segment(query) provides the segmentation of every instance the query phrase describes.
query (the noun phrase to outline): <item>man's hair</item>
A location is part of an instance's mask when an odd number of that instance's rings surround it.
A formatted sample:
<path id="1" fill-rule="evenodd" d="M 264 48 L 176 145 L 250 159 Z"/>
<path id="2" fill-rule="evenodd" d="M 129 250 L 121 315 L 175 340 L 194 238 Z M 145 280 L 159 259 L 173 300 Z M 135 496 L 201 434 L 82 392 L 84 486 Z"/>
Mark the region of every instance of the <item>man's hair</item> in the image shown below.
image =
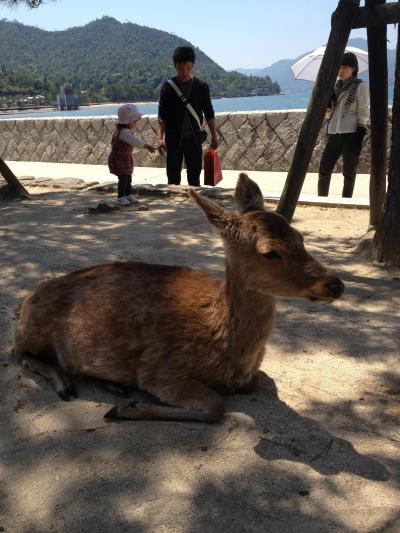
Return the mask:
<path id="1" fill-rule="evenodd" d="M 173 57 L 173 61 L 174 65 L 178 64 L 179 63 L 183 63 L 190 62 L 195 63 L 195 53 L 193 48 L 191 47 L 178 47 L 174 50 Z"/>

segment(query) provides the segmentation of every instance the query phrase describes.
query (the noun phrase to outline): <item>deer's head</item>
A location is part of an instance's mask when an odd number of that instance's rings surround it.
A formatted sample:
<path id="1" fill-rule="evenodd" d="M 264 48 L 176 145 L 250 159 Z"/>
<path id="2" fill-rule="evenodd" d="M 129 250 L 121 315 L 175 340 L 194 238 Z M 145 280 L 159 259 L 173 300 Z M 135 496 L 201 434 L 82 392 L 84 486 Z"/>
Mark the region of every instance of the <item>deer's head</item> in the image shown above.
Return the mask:
<path id="1" fill-rule="evenodd" d="M 287 222 L 285 218 L 273 212 L 265 211 L 263 197 L 258 185 L 241 172 L 236 187 L 235 198 L 241 214 L 226 211 L 216 204 L 191 190 L 191 195 L 204 211 L 210 223 L 218 230 L 224 241 L 226 252 L 228 274 L 248 289 L 274 296 L 300 298 L 329 303 L 341 296 L 345 286 L 334 272 L 328 269 L 308 253 L 305 248 L 302 235 Z"/>

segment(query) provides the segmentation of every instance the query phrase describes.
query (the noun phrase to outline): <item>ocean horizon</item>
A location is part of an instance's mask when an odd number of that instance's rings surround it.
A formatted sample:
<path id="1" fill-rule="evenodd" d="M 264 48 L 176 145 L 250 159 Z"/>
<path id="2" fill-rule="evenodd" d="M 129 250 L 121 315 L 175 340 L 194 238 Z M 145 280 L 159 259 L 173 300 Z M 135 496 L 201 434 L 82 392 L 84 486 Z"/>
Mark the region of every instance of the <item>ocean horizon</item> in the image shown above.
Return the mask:
<path id="1" fill-rule="evenodd" d="M 213 106 L 216 113 L 265 111 L 292 110 L 304 110 L 307 108 L 311 94 L 310 90 L 305 91 L 296 91 L 265 96 L 256 96 L 212 99 Z M 119 104 L 102 105 L 90 107 L 81 107 L 80 109 L 72 111 L 59 111 L 50 109 L 35 111 L 12 113 L 0 113 L 0 120 L 8 119 L 43 118 L 70 117 L 70 118 L 116 116 Z M 140 111 L 146 115 L 153 115 L 157 114 L 158 102 L 141 102 L 137 104 Z M 391 105 L 393 100 L 393 88 L 389 94 L 389 105 Z"/>

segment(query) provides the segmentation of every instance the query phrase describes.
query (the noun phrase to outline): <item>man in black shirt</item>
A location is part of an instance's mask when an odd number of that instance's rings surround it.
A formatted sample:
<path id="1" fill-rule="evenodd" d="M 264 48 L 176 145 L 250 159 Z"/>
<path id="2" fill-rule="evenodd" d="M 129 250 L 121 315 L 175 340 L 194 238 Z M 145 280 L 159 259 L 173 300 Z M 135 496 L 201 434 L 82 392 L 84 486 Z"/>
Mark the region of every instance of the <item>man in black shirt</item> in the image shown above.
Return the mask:
<path id="1" fill-rule="evenodd" d="M 183 157 L 186 161 L 188 184 L 194 186 L 199 186 L 202 163 L 202 132 L 197 121 L 170 84 L 166 80 L 161 87 L 160 93 L 158 118 L 159 122 L 158 133 L 158 151 L 162 156 L 166 149 L 167 157 L 167 175 L 169 184 L 180 184 Z M 191 104 L 202 125 L 204 116 L 210 130 L 211 136 L 211 148 L 217 149 L 218 143 L 215 126 L 215 116 L 210 97 L 209 87 L 207 83 L 194 76 L 192 72 L 195 61 L 195 54 L 192 47 L 179 47 L 174 50 L 173 59 L 176 75 L 172 80 Z"/>

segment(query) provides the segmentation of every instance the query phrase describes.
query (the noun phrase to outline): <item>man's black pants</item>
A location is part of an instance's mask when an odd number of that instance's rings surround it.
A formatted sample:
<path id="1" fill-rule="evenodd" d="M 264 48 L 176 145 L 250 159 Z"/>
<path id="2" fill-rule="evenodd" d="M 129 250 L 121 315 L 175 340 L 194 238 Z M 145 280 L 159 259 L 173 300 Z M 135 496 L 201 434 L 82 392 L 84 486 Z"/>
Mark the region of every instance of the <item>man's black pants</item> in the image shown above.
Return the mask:
<path id="1" fill-rule="evenodd" d="M 187 170 L 187 179 L 190 186 L 200 186 L 200 177 L 202 166 L 202 148 L 200 143 L 195 137 L 190 138 L 179 140 L 175 138 L 169 139 L 171 140 L 166 139 L 166 150 L 167 148 L 166 165 L 167 175 L 169 184 L 174 184 L 179 185 L 181 182 L 181 174 L 183 159 L 184 157 Z"/>
<path id="2" fill-rule="evenodd" d="M 342 197 L 352 197 L 353 193 L 358 163 L 362 145 L 362 139 L 356 131 L 355 133 L 333 134 L 329 134 L 327 143 L 322 156 L 319 168 L 318 196 L 328 196 L 331 177 L 335 165 L 340 156 L 342 156 L 343 162 L 343 169 L 344 183 Z"/>

